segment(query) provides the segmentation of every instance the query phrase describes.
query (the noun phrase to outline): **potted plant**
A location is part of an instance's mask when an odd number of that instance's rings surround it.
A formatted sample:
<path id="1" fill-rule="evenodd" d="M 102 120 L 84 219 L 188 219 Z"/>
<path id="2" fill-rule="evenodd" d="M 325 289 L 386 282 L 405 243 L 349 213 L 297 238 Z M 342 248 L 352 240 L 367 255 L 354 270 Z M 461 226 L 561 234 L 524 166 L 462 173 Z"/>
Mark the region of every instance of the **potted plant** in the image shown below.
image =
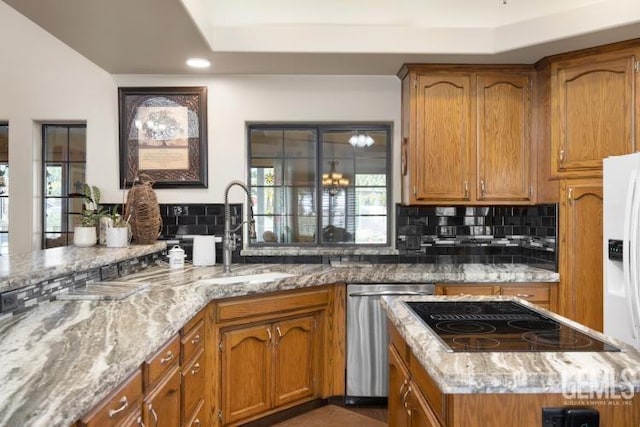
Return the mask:
<path id="1" fill-rule="evenodd" d="M 107 247 L 127 247 L 129 242 L 130 230 L 128 222 L 117 211 L 117 205 L 114 205 L 111 212 L 104 216 L 107 218 L 105 230 L 105 242 Z"/>
<path id="2" fill-rule="evenodd" d="M 87 247 L 95 245 L 97 241 L 97 226 L 101 216 L 105 213 L 99 204 L 100 200 L 100 190 L 95 186 L 89 186 L 86 182 L 83 186 L 83 191 L 80 195 L 83 199 L 83 208 L 82 208 L 80 225 L 74 227 L 74 245 L 82 247 Z"/>

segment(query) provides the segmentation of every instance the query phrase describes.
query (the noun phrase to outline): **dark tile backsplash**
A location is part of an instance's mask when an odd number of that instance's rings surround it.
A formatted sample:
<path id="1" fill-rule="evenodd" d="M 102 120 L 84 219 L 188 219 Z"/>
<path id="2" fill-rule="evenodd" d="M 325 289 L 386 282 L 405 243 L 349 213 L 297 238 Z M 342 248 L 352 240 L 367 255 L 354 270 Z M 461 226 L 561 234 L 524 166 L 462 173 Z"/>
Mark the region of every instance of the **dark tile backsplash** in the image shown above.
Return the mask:
<path id="1" fill-rule="evenodd" d="M 552 205 L 524 206 L 450 207 L 421 207 L 396 205 L 396 245 L 400 252 L 400 262 L 433 263 L 523 263 L 557 271 L 556 251 L 557 229 L 557 205 Z"/>
<path id="2" fill-rule="evenodd" d="M 531 206 L 437 207 L 396 205 L 396 246 L 401 254 L 397 256 L 350 256 L 349 260 L 383 263 L 523 263 L 557 271 L 556 250 L 557 216 L 557 204 Z M 181 244 L 190 260 L 192 255 L 192 240 L 186 236 L 203 234 L 221 236 L 224 232 L 224 204 L 160 204 L 160 211 L 163 218 L 163 232 L 160 238 Z M 328 263 L 332 257 L 322 256 L 254 256 L 240 257 L 242 233 L 238 232 L 238 248 L 233 255 L 233 262 L 244 263 Z M 234 227 L 242 221 L 242 204 L 231 204 L 231 222 Z M 222 244 L 217 244 L 216 249 L 216 260 L 222 260 Z"/>

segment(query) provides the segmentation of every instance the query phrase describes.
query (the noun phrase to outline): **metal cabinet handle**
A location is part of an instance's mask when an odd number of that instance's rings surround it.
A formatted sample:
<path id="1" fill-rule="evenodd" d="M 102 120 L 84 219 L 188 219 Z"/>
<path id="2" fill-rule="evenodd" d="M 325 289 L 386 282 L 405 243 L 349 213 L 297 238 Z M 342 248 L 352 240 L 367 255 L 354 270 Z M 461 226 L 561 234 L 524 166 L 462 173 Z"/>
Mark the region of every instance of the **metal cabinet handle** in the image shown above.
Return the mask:
<path id="1" fill-rule="evenodd" d="M 125 410 L 128 406 L 128 400 L 126 396 L 123 396 L 120 400 L 120 406 L 116 409 L 110 409 L 108 413 L 109 418 L 111 418 Z"/>
<path id="2" fill-rule="evenodd" d="M 464 181 L 464 199 L 469 199 L 469 190 L 468 181 Z"/>
<path id="3" fill-rule="evenodd" d="M 569 202 L 572 202 L 573 198 L 573 187 L 569 187 L 568 192 L 568 193 L 567 197 Z"/>
<path id="4" fill-rule="evenodd" d="M 272 340 L 272 334 L 270 328 L 267 328 L 268 338 L 270 343 Z"/>
<path id="5" fill-rule="evenodd" d="M 152 406 L 152 404 L 150 404 L 149 403 L 148 408 L 152 415 L 154 419 L 154 423 L 156 427 L 157 427 L 158 423 L 158 418 L 157 414 L 155 410 Z"/>
<path id="6" fill-rule="evenodd" d="M 199 363 L 196 363 L 191 370 L 191 374 L 194 375 L 198 373 L 200 371 L 201 367 Z"/>
<path id="7" fill-rule="evenodd" d="M 519 293 L 515 295 L 520 298 L 531 298 L 535 296 L 532 294 L 523 294 Z"/>
<path id="8" fill-rule="evenodd" d="M 143 424 L 142 417 L 140 416 L 138 416 L 137 421 L 138 426 L 141 427 L 145 427 L 144 422 Z"/>
<path id="9" fill-rule="evenodd" d="M 565 159 L 565 151 L 562 147 L 559 152 L 559 159 L 561 164 L 564 163 Z"/>
<path id="10" fill-rule="evenodd" d="M 195 345 L 196 344 L 200 343 L 201 339 L 200 335 L 198 333 L 191 341 L 191 343 Z"/>
<path id="11" fill-rule="evenodd" d="M 279 339 L 280 338 L 283 336 L 279 327 L 280 326 L 276 327 L 276 331 L 278 335 Z"/>
<path id="12" fill-rule="evenodd" d="M 196 418 L 193 423 L 192 425 L 195 426 L 199 426 L 201 425 L 201 421 L 197 418 Z"/>
<path id="13" fill-rule="evenodd" d="M 484 179 L 483 181 L 482 179 L 480 183 L 481 191 L 481 196 L 484 196 L 486 192 L 486 187 Z"/>
<path id="14" fill-rule="evenodd" d="M 168 351 L 165 357 L 161 358 L 160 360 L 160 364 L 163 365 L 168 362 L 172 361 L 174 358 L 175 357 L 171 351 Z"/>

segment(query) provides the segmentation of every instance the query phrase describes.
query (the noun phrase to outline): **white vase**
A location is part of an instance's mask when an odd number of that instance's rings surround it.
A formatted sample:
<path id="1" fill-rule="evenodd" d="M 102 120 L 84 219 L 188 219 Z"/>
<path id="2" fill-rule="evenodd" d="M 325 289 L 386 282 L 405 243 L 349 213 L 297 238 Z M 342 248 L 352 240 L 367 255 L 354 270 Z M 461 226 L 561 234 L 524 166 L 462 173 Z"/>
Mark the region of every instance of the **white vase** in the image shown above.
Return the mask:
<path id="1" fill-rule="evenodd" d="M 129 242 L 129 231 L 128 227 L 107 227 L 106 230 L 106 246 L 114 248 L 117 247 L 127 247 Z"/>
<path id="2" fill-rule="evenodd" d="M 75 246 L 82 247 L 89 247 L 95 245 L 97 241 L 97 236 L 96 227 L 89 227 L 75 226 L 74 229 L 74 233 L 73 242 Z"/>

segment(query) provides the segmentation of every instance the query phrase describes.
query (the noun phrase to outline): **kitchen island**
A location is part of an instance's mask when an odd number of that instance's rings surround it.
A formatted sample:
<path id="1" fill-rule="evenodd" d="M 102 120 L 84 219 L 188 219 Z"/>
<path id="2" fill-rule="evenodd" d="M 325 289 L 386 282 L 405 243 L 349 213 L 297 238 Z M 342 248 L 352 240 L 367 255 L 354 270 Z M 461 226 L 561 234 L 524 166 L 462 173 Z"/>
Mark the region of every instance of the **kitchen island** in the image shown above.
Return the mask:
<path id="1" fill-rule="evenodd" d="M 276 293 L 337 283 L 354 282 L 439 282 L 448 283 L 481 282 L 558 282 L 558 274 L 522 265 L 418 265 L 386 264 L 365 268 L 335 268 L 328 265 L 291 265 L 257 264 L 234 265 L 232 274 L 222 274 L 222 267 L 187 267 L 183 270 L 169 270 L 166 263 L 127 277 L 129 281 L 148 281 L 152 285 L 148 288 L 121 301 L 54 301 L 41 304 L 28 311 L 0 321 L 0 425 L 67 426 L 82 417 L 167 342 L 195 315 L 213 301 L 250 295 Z M 266 272 L 287 272 L 295 276 L 268 282 L 243 282 L 227 284 L 213 284 L 210 278 Z"/>
<path id="2" fill-rule="evenodd" d="M 589 335 L 616 345 L 621 351 L 596 352 L 592 351 L 468 351 L 454 352 L 448 351 L 435 333 L 423 323 L 405 303 L 413 301 L 442 302 L 442 297 L 384 297 L 381 303 L 388 316 L 390 335 L 390 387 L 389 406 L 391 425 L 406 425 L 443 426 L 499 426 L 503 425 L 542 426 L 542 407 L 558 408 L 573 406 L 596 408 L 600 414 L 600 426 L 637 426 L 640 421 L 640 353 L 631 347 L 569 320 L 520 300 L 518 302 Z M 445 301 L 508 301 L 512 298 L 456 296 L 447 297 Z"/>

